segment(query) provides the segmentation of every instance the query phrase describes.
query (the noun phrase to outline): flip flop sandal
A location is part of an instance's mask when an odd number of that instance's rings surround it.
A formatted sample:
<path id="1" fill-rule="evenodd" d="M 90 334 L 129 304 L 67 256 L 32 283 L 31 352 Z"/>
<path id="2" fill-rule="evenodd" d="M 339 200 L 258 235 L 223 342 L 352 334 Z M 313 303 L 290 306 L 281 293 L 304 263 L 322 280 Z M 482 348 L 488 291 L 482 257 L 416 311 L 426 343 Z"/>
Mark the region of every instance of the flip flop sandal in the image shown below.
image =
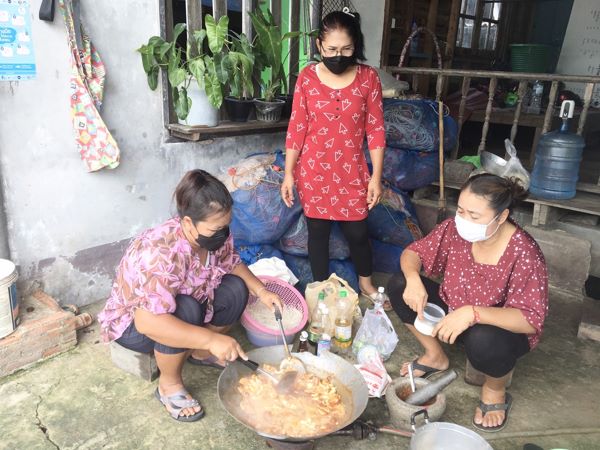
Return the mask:
<path id="1" fill-rule="evenodd" d="M 477 424 L 473 418 L 472 425 L 478 430 L 485 432 L 496 432 L 500 431 L 505 428 L 508 421 L 509 414 L 512 404 L 512 397 L 509 393 L 505 393 L 505 403 L 489 404 L 483 403 L 480 399 L 479 403 L 479 407 L 482 412 L 484 418 L 488 412 L 505 410 L 505 417 L 503 421 L 500 425 L 493 427 L 486 427 L 481 424 Z"/>
<path id="2" fill-rule="evenodd" d="M 417 362 L 418 358 L 417 358 L 412 361 L 413 371 L 418 370 L 423 372 L 422 376 L 415 376 L 415 378 L 420 378 L 427 379 L 432 376 L 438 373 L 444 372 L 445 370 L 434 368 Z M 406 377 L 408 376 L 408 372 L 405 376 Z"/>
<path id="3" fill-rule="evenodd" d="M 196 399 L 192 399 L 186 398 L 189 394 L 187 390 L 183 389 L 167 396 L 168 395 L 161 396 L 161 395 L 157 386 L 155 393 L 155 397 L 164 405 L 171 416 L 174 419 L 181 422 L 194 422 L 204 417 L 205 413 L 200 404 Z M 180 415 L 181 411 L 186 408 L 193 408 L 200 406 L 201 410 L 190 416 Z"/>
<path id="4" fill-rule="evenodd" d="M 371 294 L 368 294 L 362 291 L 361 290 L 360 294 L 365 297 L 373 304 L 375 304 L 375 300 L 376 296 L 379 293 L 375 292 Z M 386 300 L 384 302 L 383 307 L 384 311 L 389 312 L 393 310 L 389 297 L 387 294 L 383 294 L 386 296 Z"/>
<path id="5" fill-rule="evenodd" d="M 188 357 L 187 360 L 190 364 L 199 366 L 212 367 L 222 370 L 226 367 L 218 363 L 218 359 L 212 355 L 207 358 L 201 359 L 194 358 L 191 356 Z"/>

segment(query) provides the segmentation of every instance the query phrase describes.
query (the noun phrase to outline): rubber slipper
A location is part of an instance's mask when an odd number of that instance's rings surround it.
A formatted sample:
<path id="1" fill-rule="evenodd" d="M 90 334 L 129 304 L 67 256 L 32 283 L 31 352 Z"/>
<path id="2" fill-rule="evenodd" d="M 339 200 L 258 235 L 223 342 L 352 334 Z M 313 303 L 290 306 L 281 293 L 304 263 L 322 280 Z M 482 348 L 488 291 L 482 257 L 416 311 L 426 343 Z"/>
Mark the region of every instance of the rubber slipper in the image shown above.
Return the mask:
<path id="1" fill-rule="evenodd" d="M 505 417 L 503 421 L 500 425 L 493 427 L 486 427 L 481 424 L 476 424 L 473 417 L 472 425 L 478 430 L 485 432 L 496 432 L 500 431 L 505 428 L 507 424 L 510 410 L 512 405 L 512 397 L 509 393 L 505 393 L 505 403 L 489 404 L 483 403 L 480 399 L 479 403 L 479 407 L 482 412 L 482 419 L 488 412 L 505 410 Z"/>
<path id="2" fill-rule="evenodd" d="M 423 374 L 419 376 L 415 376 L 415 378 L 420 378 L 427 379 L 432 376 L 438 373 L 444 372 L 445 370 L 434 368 L 417 362 L 418 358 L 417 358 L 412 361 L 413 372 L 417 370 L 423 372 Z M 408 373 L 403 376 L 408 377 Z"/>
<path id="3" fill-rule="evenodd" d="M 173 419 L 182 422 L 193 422 L 197 421 L 203 417 L 205 413 L 200 404 L 196 399 L 186 397 L 189 395 L 188 390 L 182 389 L 170 395 L 161 395 L 157 386 L 155 392 L 155 396 L 165 407 Z M 180 415 L 181 411 L 186 408 L 193 408 L 198 406 L 201 410 L 190 416 Z"/>
<path id="4" fill-rule="evenodd" d="M 218 359 L 214 356 L 213 357 L 212 355 L 207 358 L 201 359 L 194 358 L 190 355 L 187 359 L 188 362 L 193 365 L 211 367 L 216 368 L 221 370 L 225 368 L 225 366 L 218 363 Z"/>
<path id="5" fill-rule="evenodd" d="M 372 304 L 375 304 L 375 299 L 378 293 L 379 292 L 373 292 L 375 293 L 368 294 L 361 290 L 360 294 L 367 298 Z M 389 312 L 393 310 L 389 297 L 387 294 L 383 294 L 386 296 L 386 300 L 384 302 L 383 307 L 384 311 Z"/>

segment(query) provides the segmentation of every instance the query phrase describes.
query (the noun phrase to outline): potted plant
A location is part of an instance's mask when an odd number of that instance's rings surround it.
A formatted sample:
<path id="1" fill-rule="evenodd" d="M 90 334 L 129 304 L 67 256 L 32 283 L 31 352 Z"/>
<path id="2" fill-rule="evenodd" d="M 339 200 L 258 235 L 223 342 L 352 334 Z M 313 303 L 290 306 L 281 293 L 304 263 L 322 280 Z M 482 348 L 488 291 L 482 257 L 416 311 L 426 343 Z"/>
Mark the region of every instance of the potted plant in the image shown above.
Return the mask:
<path id="1" fill-rule="evenodd" d="M 249 13 L 256 33 L 256 52 L 257 70 L 262 74 L 266 71 L 266 80 L 263 84 L 263 98 L 255 100 L 258 120 L 279 121 L 283 109 L 289 101 L 289 109 L 291 112 L 291 96 L 281 96 L 281 90 L 287 91 L 287 82 L 283 63 L 289 54 L 282 60 L 282 44 L 286 40 L 298 37 L 303 34 L 299 31 L 294 31 L 282 34 L 270 11 L 263 12 L 261 8 Z"/>
<path id="2" fill-rule="evenodd" d="M 252 76 L 254 69 L 255 60 L 252 45 L 245 34 L 238 34 L 234 32 L 230 32 L 230 36 L 229 48 L 223 59 L 223 84 L 227 86 L 230 94 L 225 99 L 225 107 L 230 120 L 237 122 L 247 122 L 253 104 L 254 86 Z"/>
<path id="3" fill-rule="evenodd" d="M 166 72 L 171 90 L 173 106 L 180 123 L 185 123 L 193 125 L 201 125 L 216 126 L 218 122 L 218 110 L 223 102 L 222 82 L 223 76 L 220 70 L 222 63 L 223 55 L 222 50 L 225 44 L 228 26 L 228 17 L 222 16 L 217 24 L 211 15 L 206 15 L 205 20 L 206 28 L 195 32 L 192 42 L 188 42 L 185 52 L 177 43 L 177 39 L 186 29 L 186 25 L 182 23 L 177 24 L 174 28 L 172 41 L 167 41 L 158 36 L 151 37 L 146 44 L 141 46 L 137 51 L 141 54 L 143 68 L 146 74 L 150 89 L 155 90 L 158 85 L 158 74 L 162 68 Z M 208 51 L 204 51 L 204 41 L 208 38 Z"/>

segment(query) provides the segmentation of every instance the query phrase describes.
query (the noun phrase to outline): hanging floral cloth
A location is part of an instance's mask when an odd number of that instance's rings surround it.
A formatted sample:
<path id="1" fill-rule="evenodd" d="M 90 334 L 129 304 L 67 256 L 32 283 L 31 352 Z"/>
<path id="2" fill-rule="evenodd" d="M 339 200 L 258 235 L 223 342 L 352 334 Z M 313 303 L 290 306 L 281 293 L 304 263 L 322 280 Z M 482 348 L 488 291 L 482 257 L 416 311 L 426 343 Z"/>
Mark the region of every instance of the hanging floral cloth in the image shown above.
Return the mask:
<path id="1" fill-rule="evenodd" d="M 70 95 L 71 116 L 75 134 L 76 143 L 82 159 L 90 172 L 97 171 L 106 167 L 113 169 L 119 165 L 120 152 L 116 142 L 109 131 L 99 112 L 102 103 L 105 75 L 105 68 L 99 54 L 86 33 L 80 21 L 79 0 L 60 0 L 59 4 L 63 15 L 68 35 L 68 40 L 71 52 L 71 66 Z"/>

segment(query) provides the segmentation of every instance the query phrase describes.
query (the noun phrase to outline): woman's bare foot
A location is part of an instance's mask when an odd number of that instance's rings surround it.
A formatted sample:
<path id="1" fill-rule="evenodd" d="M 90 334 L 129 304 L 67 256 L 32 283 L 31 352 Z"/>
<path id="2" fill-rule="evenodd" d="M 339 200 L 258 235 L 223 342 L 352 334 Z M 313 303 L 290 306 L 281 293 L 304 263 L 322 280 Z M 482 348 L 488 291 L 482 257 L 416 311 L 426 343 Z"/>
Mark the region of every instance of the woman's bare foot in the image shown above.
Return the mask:
<path id="1" fill-rule="evenodd" d="M 417 363 L 426 366 L 443 371 L 448 369 L 449 365 L 449 360 L 447 356 L 443 352 L 438 354 L 432 354 L 426 353 L 417 359 Z M 408 376 L 408 367 L 411 362 L 405 362 L 402 366 L 400 372 L 400 376 Z M 413 370 L 413 375 L 416 377 L 422 377 L 425 373 L 423 370 Z"/>
<path id="2" fill-rule="evenodd" d="M 159 384 L 158 388 L 160 396 L 170 396 L 183 389 L 185 389 L 183 383 L 174 383 L 172 384 L 164 383 L 159 380 Z M 191 416 L 199 412 L 202 408 L 198 405 L 197 407 L 185 408 L 180 411 L 179 416 Z M 165 405 L 165 408 L 170 412 L 172 410 L 169 405 Z M 188 392 L 187 399 L 194 399 Z"/>
<path id="3" fill-rule="evenodd" d="M 484 417 L 481 410 L 478 406 L 475 411 L 474 419 L 474 423 L 480 425 L 485 428 L 491 428 L 499 426 L 504 422 L 506 415 L 506 411 L 502 410 L 487 412 Z M 485 404 L 500 404 L 505 403 L 505 388 L 501 388 L 500 390 L 496 390 L 490 387 L 488 383 L 484 383 L 481 392 L 481 401 Z"/>

